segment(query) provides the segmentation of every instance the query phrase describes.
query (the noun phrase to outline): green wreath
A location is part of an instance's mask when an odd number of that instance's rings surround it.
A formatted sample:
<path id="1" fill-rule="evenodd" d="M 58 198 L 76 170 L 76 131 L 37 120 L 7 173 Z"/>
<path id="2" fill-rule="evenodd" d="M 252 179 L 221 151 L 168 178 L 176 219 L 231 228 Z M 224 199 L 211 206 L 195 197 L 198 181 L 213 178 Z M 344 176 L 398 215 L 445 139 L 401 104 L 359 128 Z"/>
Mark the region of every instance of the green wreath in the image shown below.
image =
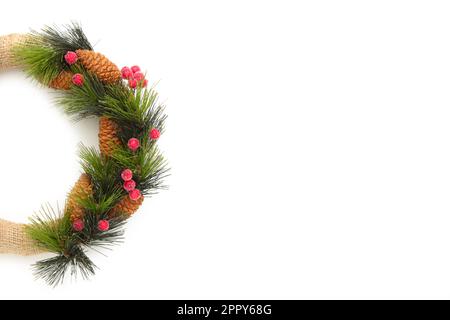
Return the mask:
<path id="1" fill-rule="evenodd" d="M 139 208 L 145 196 L 150 196 L 164 187 L 163 181 L 168 171 L 165 160 L 158 149 L 157 141 L 164 128 L 165 119 L 164 108 L 158 101 L 158 95 L 154 88 L 148 88 L 145 76 L 137 66 L 120 69 L 101 54 L 94 51 L 79 25 L 73 24 L 62 28 L 46 27 L 41 31 L 28 34 L 0 37 L 0 69 L 6 69 L 12 66 L 19 66 L 32 78 L 44 85 L 58 90 L 56 102 L 74 121 L 94 116 L 100 118 L 99 142 L 100 150 L 82 146 L 80 151 L 81 163 L 84 172 L 70 193 L 63 210 L 55 210 L 48 206 L 30 219 L 31 223 L 23 226 L 0 220 L 0 253 L 36 254 L 43 251 L 55 253 L 54 257 L 37 262 L 34 266 L 36 275 L 44 279 L 52 286 L 62 282 L 68 272 L 75 277 L 79 273 L 84 279 L 94 274 L 96 266 L 87 255 L 87 249 L 99 250 L 121 241 L 126 220 Z"/>

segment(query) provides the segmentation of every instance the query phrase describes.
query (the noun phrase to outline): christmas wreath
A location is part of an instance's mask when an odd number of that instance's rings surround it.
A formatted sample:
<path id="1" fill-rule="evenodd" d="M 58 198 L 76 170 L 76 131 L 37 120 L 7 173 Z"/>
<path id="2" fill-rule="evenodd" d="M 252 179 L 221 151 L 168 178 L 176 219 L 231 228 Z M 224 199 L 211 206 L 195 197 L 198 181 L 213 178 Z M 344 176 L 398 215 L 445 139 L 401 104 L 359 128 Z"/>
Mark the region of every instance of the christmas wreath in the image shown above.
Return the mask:
<path id="1" fill-rule="evenodd" d="M 125 221 L 141 206 L 145 196 L 149 196 L 164 187 L 163 181 L 167 174 L 166 162 L 158 149 L 157 141 L 164 129 L 165 115 L 163 105 L 158 102 L 158 95 L 154 88 L 148 88 L 148 82 L 145 75 L 138 66 L 119 68 L 102 54 L 95 52 L 79 25 L 72 24 L 64 27 L 46 27 L 39 31 L 33 31 L 28 34 L 16 34 L 0 37 L 0 71 L 18 67 L 42 85 L 58 90 L 54 99 L 74 121 L 94 116 L 99 118 L 99 149 L 81 146 L 80 151 L 81 164 L 83 172 L 68 196 L 64 207 L 58 210 L 46 205 L 31 218 L 29 224 L 18 224 L 0 219 L 0 253 L 30 255 L 46 252 L 55 253 L 53 257 L 39 261 L 34 266 L 35 274 L 44 279 L 52 286 L 62 282 L 67 274 L 87 278 L 95 273 L 96 266 L 87 254 L 88 249 L 101 249 L 122 241 Z"/>

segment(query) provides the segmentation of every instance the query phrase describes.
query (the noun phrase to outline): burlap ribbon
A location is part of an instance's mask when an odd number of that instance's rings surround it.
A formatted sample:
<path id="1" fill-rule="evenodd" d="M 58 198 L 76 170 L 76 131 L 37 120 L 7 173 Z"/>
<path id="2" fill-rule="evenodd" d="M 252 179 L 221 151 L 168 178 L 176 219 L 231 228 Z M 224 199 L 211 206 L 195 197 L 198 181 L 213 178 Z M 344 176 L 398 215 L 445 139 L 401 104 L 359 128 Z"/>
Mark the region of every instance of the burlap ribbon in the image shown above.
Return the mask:
<path id="1" fill-rule="evenodd" d="M 11 69 L 18 66 L 16 62 L 11 51 L 14 45 L 25 42 L 27 39 L 27 35 L 19 34 L 10 34 L 12 35 L 0 36 L 0 71 Z"/>
<path id="2" fill-rule="evenodd" d="M 0 253 L 27 255 L 32 255 L 40 253 L 42 251 L 36 244 L 27 234 L 24 229 L 24 224 L 15 223 L 0 219 Z M 15 45 L 26 41 L 27 37 L 26 35 L 18 34 L 13 34 L 5 36 L 0 36 L 0 71 L 9 70 L 18 66 L 12 54 L 11 50 Z"/>

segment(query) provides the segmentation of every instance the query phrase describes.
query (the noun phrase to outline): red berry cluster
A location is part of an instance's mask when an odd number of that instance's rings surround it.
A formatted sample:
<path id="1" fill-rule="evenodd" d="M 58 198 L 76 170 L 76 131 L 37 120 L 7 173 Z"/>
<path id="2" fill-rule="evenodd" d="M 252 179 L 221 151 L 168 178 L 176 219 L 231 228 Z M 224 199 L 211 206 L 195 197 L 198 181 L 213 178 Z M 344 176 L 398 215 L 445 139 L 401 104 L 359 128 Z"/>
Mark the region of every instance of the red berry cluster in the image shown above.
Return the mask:
<path id="1" fill-rule="evenodd" d="M 82 232 L 85 226 L 84 221 L 81 219 L 75 219 L 72 224 L 72 228 L 77 232 Z M 97 225 L 97 229 L 102 232 L 109 230 L 110 225 L 108 220 L 100 220 Z"/>
<path id="2" fill-rule="evenodd" d="M 72 51 L 68 51 L 64 56 L 64 59 L 68 65 L 72 65 L 76 63 L 78 61 L 78 57 L 77 53 Z M 82 74 L 78 73 L 72 76 L 72 83 L 77 86 L 81 87 L 84 83 L 84 78 Z"/>
<path id="3" fill-rule="evenodd" d="M 148 79 L 145 79 L 145 75 L 141 72 L 141 70 L 139 66 L 135 66 L 129 67 L 126 66 L 121 69 L 122 77 L 123 79 L 128 80 L 128 84 L 130 88 L 134 89 L 138 87 L 138 86 L 143 87 L 147 87 L 148 83 Z"/>
<path id="4" fill-rule="evenodd" d="M 127 144 L 129 149 L 134 152 L 135 151 L 140 147 L 140 143 L 139 139 L 133 137 L 129 139 Z M 160 132 L 157 128 L 152 128 L 149 133 L 149 137 L 151 140 L 155 140 L 159 139 L 161 133 Z"/>
<path id="5" fill-rule="evenodd" d="M 133 174 L 130 169 L 126 169 L 121 173 L 121 177 L 124 182 L 123 187 L 129 194 L 130 199 L 134 201 L 138 200 L 141 196 L 140 190 L 136 189 L 136 183 L 133 179 Z M 128 140 L 128 147 L 131 151 L 135 152 L 140 147 L 140 143 L 139 139 L 133 137 Z M 149 133 L 149 138 L 152 140 L 157 140 L 160 136 L 160 131 L 156 128 L 152 128 Z"/>
<path id="6" fill-rule="evenodd" d="M 132 179 L 133 177 L 133 173 L 130 169 L 126 169 L 121 173 L 121 177 L 124 182 L 123 187 L 129 194 L 130 199 L 134 201 L 136 201 L 140 199 L 141 195 L 140 189 L 136 189 L 136 182 Z"/>

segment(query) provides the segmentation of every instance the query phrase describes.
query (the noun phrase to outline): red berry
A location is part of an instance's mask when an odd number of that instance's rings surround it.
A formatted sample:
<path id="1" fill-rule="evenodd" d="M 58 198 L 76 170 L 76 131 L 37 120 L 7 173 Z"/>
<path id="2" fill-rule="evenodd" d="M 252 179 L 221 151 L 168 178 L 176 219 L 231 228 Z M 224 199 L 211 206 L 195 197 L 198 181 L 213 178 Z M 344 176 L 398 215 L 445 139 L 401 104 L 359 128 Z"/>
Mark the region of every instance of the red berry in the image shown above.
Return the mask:
<path id="1" fill-rule="evenodd" d="M 122 78 L 125 79 L 130 79 L 133 75 L 133 73 L 129 67 L 123 67 L 121 70 Z"/>
<path id="2" fill-rule="evenodd" d="M 137 72 L 133 74 L 133 78 L 140 82 L 141 81 L 145 78 L 145 76 L 142 72 L 138 71 L 140 72 Z"/>
<path id="3" fill-rule="evenodd" d="M 79 219 L 75 219 L 77 220 L 74 220 L 72 225 L 73 229 L 77 232 L 81 232 L 84 228 L 84 224 L 83 220 Z"/>
<path id="4" fill-rule="evenodd" d="M 133 180 L 128 180 L 130 181 L 125 181 L 123 185 L 123 188 L 128 192 L 132 191 L 133 190 L 136 188 L 136 182 Z"/>
<path id="5" fill-rule="evenodd" d="M 135 79 L 129 79 L 129 84 L 130 88 L 135 89 L 137 87 L 138 81 Z"/>
<path id="6" fill-rule="evenodd" d="M 140 142 L 139 140 L 135 138 L 130 138 L 128 142 L 128 146 L 130 150 L 135 151 L 140 147 Z"/>
<path id="7" fill-rule="evenodd" d="M 122 180 L 126 181 L 130 181 L 133 178 L 133 174 L 131 170 L 130 169 L 126 169 L 122 171 L 121 176 Z"/>
<path id="8" fill-rule="evenodd" d="M 140 71 L 140 67 L 136 65 L 131 67 L 131 72 L 132 70 L 133 74 L 139 72 Z"/>
<path id="9" fill-rule="evenodd" d="M 148 80 L 146 79 L 145 78 L 142 84 L 142 87 L 146 88 L 148 84 Z"/>
<path id="10" fill-rule="evenodd" d="M 103 232 L 104 231 L 110 230 L 109 229 L 110 225 L 109 222 L 110 221 L 104 220 L 100 220 L 98 223 L 98 230 Z"/>
<path id="11" fill-rule="evenodd" d="M 153 140 L 157 140 L 160 136 L 160 131 L 158 129 L 154 128 L 150 130 L 149 137 Z"/>
<path id="12" fill-rule="evenodd" d="M 72 78 L 72 82 L 77 86 L 82 86 L 84 82 L 84 78 L 82 74 L 75 74 Z"/>
<path id="13" fill-rule="evenodd" d="M 78 57 L 76 53 L 72 51 L 68 51 L 64 56 L 64 58 L 67 64 L 72 65 L 76 63 L 78 59 Z"/>
<path id="14" fill-rule="evenodd" d="M 136 189 L 133 190 L 129 192 L 129 196 L 131 200 L 136 201 L 140 199 L 141 195 L 141 194 L 140 190 Z"/>

